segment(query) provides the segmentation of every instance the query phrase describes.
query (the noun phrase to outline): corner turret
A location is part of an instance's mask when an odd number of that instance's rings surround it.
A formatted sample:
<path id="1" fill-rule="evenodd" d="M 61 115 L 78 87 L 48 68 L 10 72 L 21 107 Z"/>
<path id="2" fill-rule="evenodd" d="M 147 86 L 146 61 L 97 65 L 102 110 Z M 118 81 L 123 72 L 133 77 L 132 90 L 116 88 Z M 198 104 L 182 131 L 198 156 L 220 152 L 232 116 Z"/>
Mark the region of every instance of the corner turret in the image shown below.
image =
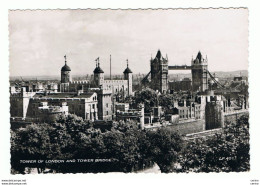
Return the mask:
<path id="1" fill-rule="evenodd" d="M 128 81 L 127 86 L 128 86 L 127 88 L 127 92 L 128 96 L 132 95 L 132 72 L 130 68 L 129 67 L 128 63 L 128 59 L 126 60 L 127 62 L 127 67 L 124 71 L 123 74 L 124 72 L 124 80 L 127 80 Z"/>
<path id="2" fill-rule="evenodd" d="M 71 68 L 67 65 L 66 54 L 64 57 L 65 61 L 65 65 L 61 68 L 61 84 L 60 88 L 61 92 L 68 92 L 69 90 L 69 84 L 72 80 L 71 73 L 70 75 L 71 71 Z"/>
<path id="3" fill-rule="evenodd" d="M 99 57 L 95 60 L 96 62 L 96 67 L 93 72 L 94 74 L 94 81 L 95 85 L 99 87 L 103 85 L 104 81 L 104 72 L 101 68 L 100 66 Z"/>

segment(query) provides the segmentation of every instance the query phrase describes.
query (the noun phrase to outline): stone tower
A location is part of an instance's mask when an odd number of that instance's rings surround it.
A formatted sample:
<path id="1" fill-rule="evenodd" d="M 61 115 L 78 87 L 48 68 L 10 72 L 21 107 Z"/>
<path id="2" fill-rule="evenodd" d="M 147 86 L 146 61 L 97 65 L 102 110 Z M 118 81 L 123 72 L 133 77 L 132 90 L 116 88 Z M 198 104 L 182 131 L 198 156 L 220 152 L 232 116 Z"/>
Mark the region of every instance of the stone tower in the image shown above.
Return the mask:
<path id="1" fill-rule="evenodd" d="M 220 101 L 211 101 L 206 103 L 205 112 L 205 129 L 208 130 L 219 128 L 225 127 L 224 126 L 224 118 L 223 109 Z"/>
<path id="2" fill-rule="evenodd" d="M 151 72 L 151 87 L 152 89 L 160 91 L 162 93 L 166 93 L 168 89 L 168 59 L 166 55 L 166 58 L 163 58 L 160 50 L 158 50 L 158 51 L 155 58 L 150 60 Z"/>
<path id="3" fill-rule="evenodd" d="M 70 72 L 71 74 L 71 68 L 67 65 L 66 56 L 66 55 L 64 56 L 65 60 L 65 64 L 61 69 L 61 84 L 60 88 L 61 92 L 68 92 L 69 90 L 69 84 L 72 80 L 72 78 Z"/>
<path id="4" fill-rule="evenodd" d="M 94 72 L 94 82 L 97 87 L 99 87 L 103 85 L 104 83 L 104 71 L 101 69 L 99 61 L 99 57 L 97 60 L 98 61 L 96 65 L 96 67 L 93 72 Z"/>
<path id="5" fill-rule="evenodd" d="M 132 95 L 132 72 L 128 65 L 128 59 L 127 62 L 127 67 L 124 71 L 123 74 L 124 72 L 124 80 L 127 80 L 128 81 L 127 86 L 127 94 L 128 96 Z"/>
<path id="6" fill-rule="evenodd" d="M 208 67 L 208 63 L 207 56 L 206 59 L 204 59 L 200 51 L 199 51 L 195 60 L 192 59 L 191 63 L 192 73 L 192 90 L 194 91 L 198 91 L 202 92 L 208 89 L 208 80 L 207 75 Z"/>

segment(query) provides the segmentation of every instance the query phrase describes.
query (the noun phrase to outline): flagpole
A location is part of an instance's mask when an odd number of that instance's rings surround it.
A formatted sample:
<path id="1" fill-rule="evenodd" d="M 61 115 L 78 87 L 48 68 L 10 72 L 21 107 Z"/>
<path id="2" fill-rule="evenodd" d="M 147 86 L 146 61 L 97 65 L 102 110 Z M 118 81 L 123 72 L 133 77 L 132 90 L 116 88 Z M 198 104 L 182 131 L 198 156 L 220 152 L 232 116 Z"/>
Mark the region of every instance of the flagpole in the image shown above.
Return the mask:
<path id="1" fill-rule="evenodd" d="M 111 73 L 111 53 L 110 56 L 110 80 L 112 80 Z"/>

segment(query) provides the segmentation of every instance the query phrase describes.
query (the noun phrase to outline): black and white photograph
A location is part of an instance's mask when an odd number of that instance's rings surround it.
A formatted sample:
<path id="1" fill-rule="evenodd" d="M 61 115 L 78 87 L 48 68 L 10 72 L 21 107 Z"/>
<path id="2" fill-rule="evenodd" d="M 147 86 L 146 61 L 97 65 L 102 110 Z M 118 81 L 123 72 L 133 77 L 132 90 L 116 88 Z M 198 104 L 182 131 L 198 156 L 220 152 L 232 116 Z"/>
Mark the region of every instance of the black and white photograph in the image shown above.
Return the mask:
<path id="1" fill-rule="evenodd" d="M 9 70 L 10 134 L 11 174 L 30 174 L 109 173 L 113 172 L 130 173 L 173 173 L 250 172 L 249 113 L 248 50 L 248 8 L 227 9 L 221 8 L 216 9 L 148 9 L 126 10 L 113 9 L 51 10 L 9 10 Z"/>

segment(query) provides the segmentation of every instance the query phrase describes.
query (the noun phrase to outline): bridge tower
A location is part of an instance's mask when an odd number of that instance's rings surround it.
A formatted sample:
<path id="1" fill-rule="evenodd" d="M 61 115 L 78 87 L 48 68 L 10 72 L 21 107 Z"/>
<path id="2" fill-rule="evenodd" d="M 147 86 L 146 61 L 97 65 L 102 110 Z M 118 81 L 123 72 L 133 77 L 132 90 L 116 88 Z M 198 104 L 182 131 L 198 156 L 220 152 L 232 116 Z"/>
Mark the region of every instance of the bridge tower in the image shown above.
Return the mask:
<path id="1" fill-rule="evenodd" d="M 158 51 L 155 58 L 153 60 L 152 57 L 150 62 L 151 72 L 151 88 L 155 90 L 157 90 L 162 93 L 166 93 L 168 88 L 168 59 L 166 55 L 166 58 L 163 57 L 160 50 L 158 50 Z"/>
<path id="2" fill-rule="evenodd" d="M 200 51 L 199 51 L 195 60 L 192 59 L 191 63 L 192 79 L 192 90 L 195 91 L 200 91 L 202 92 L 208 89 L 208 79 L 207 75 L 208 67 L 208 63 L 207 56 L 206 59 L 204 59 Z"/>

